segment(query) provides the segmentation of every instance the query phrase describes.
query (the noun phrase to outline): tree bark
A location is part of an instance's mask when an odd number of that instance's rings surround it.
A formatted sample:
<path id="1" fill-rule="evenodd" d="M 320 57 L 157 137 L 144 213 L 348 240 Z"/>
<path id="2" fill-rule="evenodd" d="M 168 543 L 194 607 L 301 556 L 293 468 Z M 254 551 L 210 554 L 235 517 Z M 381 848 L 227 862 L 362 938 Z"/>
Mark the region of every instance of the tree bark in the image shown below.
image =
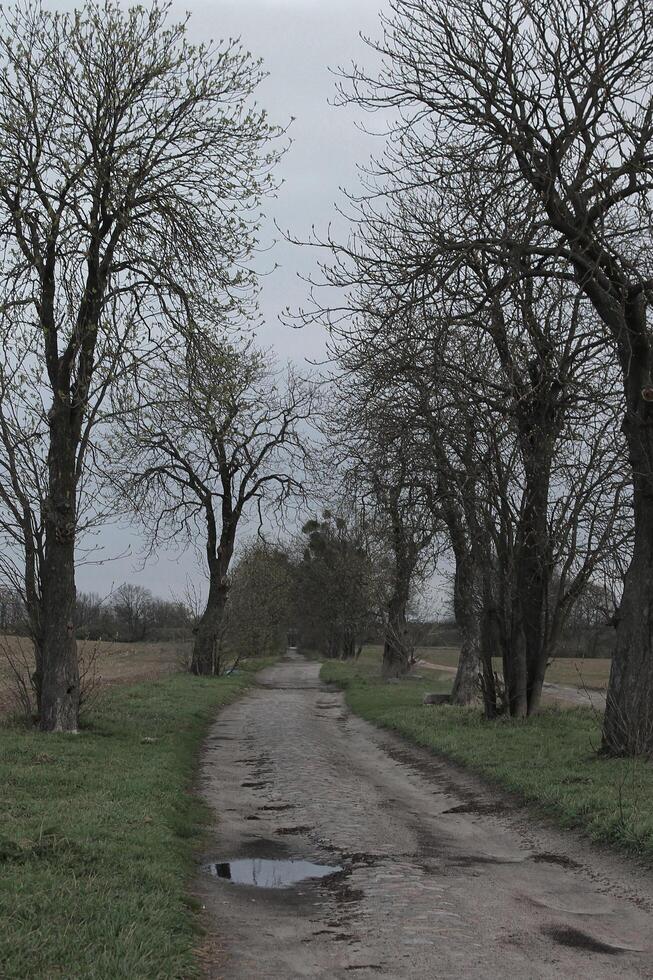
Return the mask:
<path id="1" fill-rule="evenodd" d="M 228 590 L 220 575 L 212 572 L 210 577 L 209 590 L 206 607 L 196 629 L 190 671 L 197 676 L 213 676 L 219 673 L 219 664 L 216 656 L 218 639 L 227 599 Z"/>
<path id="2" fill-rule="evenodd" d="M 634 552 L 631 564 L 625 577 L 622 601 L 617 615 L 616 642 L 612 660 L 603 730 L 603 749 L 611 755 L 637 755 L 653 753 L 653 653 L 651 641 L 653 626 L 653 500 L 638 500 Z"/>
<path id="3" fill-rule="evenodd" d="M 542 451 L 533 445 L 529 446 L 530 457 L 525 458 L 526 480 L 521 517 L 517 534 L 515 572 L 515 601 L 516 610 L 514 639 L 516 643 L 516 657 L 525 659 L 525 693 L 522 688 L 524 665 L 518 662 L 515 676 L 520 687 L 514 694 L 521 714 L 525 695 L 527 715 L 534 713 L 539 706 L 547 661 L 547 649 L 544 633 L 549 572 L 548 509 L 550 474 L 550 455 L 546 451 L 547 436 L 542 426 L 529 436 L 529 441 L 540 440 Z"/>
<path id="4" fill-rule="evenodd" d="M 451 694 L 452 703 L 465 706 L 475 702 L 478 693 L 480 664 L 480 634 L 476 592 L 477 586 L 475 564 L 472 555 L 456 555 L 456 564 L 454 588 L 454 615 L 461 634 L 462 641 L 457 670 Z"/>
<path id="5" fill-rule="evenodd" d="M 493 661 L 493 656 L 501 646 L 497 639 L 497 631 L 496 612 L 492 598 L 490 583 L 486 580 L 483 592 L 483 607 L 480 628 L 480 656 L 482 668 L 482 689 L 485 718 L 489 720 L 495 719 L 500 712 L 500 707 L 498 703 L 498 694 Z"/>
<path id="6" fill-rule="evenodd" d="M 452 704 L 466 706 L 475 703 L 478 691 L 480 663 L 480 632 L 478 626 L 478 620 L 474 619 L 470 624 L 470 628 L 461 628 L 462 641 L 458 664 L 451 695 Z"/>
<path id="7" fill-rule="evenodd" d="M 528 712 L 527 663 L 526 636 L 520 610 L 516 609 L 513 614 L 508 648 L 503 652 L 503 671 L 508 707 L 511 717 L 520 718 L 526 717 Z"/>
<path id="8" fill-rule="evenodd" d="M 622 600 L 616 619 L 616 641 L 612 661 L 603 731 L 603 750 L 612 755 L 634 755 L 653 752 L 653 404 L 650 400 L 652 357 L 647 331 L 645 299 L 641 296 L 625 306 L 626 326 L 620 349 L 626 399 L 626 415 L 623 426 L 633 473 L 634 534 L 633 557 L 625 578 Z"/>
<path id="9" fill-rule="evenodd" d="M 76 594 L 75 579 L 76 483 L 76 443 L 67 406 L 56 397 L 50 416 L 50 443 L 48 457 L 49 483 L 45 517 L 45 549 L 42 588 L 42 640 L 40 672 L 40 730 L 51 732 L 75 732 L 78 727 L 80 685 L 74 622 Z"/>
<path id="10" fill-rule="evenodd" d="M 351 628 L 344 628 L 342 639 L 341 660 L 347 660 L 354 659 L 356 651 L 356 634 Z"/>
<path id="11" fill-rule="evenodd" d="M 382 665 L 382 675 L 387 678 L 406 676 L 410 668 L 410 662 L 411 646 L 409 640 L 406 616 L 406 611 L 409 595 L 408 587 L 403 583 L 397 583 L 388 604 L 387 619 Z"/>

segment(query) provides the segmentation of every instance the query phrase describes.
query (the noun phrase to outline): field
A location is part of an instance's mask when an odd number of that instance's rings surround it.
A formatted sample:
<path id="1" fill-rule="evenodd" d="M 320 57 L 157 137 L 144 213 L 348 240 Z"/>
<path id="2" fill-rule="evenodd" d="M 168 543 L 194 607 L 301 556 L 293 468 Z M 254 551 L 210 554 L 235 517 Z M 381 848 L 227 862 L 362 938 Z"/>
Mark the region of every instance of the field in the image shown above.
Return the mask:
<path id="1" fill-rule="evenodd" d="M 78 736 L 48 735 L 6 725 L 0 735 L 1 755 L 0 896 L 0 976 L 17 980 L 67 978 L 71 980 L 132 980 L 161 977 L 188 980 L 198 974 L 193 950 L 197 943 L 196 919 L 186 891 L 194 865 L 193 854 L 206 817 L 204 807 L 189 792 L 200 743 L 217 708 L 240 695 L 254 675 L 243 671 L 235 678 L 205 679 L 183 674 L 171 675 L 171 652 L 144 652 L 139 669 L 134 659 L 124 670 L 110 649 L 105 653 L 120 681 L 128 670 L 167 671 L 168 677 L 132 686 L 114 686 L 102 697 Z"/>
<path id="2" fill-rule="evenodd" d="M 575 687 L 585 687 L 589 690 L 604 690 L 607 686 L 610 668 L 610 658 L 556 658 L 547 671 L 546 678 L 548 682 Z M 459 647 L 418 647 L 416 653 L 418 657 L 432 663 L 455 668 L 458 661 Z M 494 666 L 497 671 L 501 670 L 501 658 L 494 658 Z"/>
<path id="3" fill-rule="evenodd" d="M 605 759 L 596 754 L 600 744 L 600 718 L 591 709 L 549 707 L 527 722 L 505 720 L 485 722 L 479 709 L 422 706 L 424 692 L 450 689 L 452 674 L 434 671 L 427 679 L 384 683 L 379 678 L 379 651 L 369 647 L 355 664 L 327 660 L 322 669 L 322 678 L 343 688 L 352 711 L 377 724 L 395 730 L 409 740 L 450 758 L 514 793 L 562 825 L 579 828 L 592 839 L 617 845 L 653 864 L 653 763 L 643 759 Z"/>
<path id="4" fill-rule="evenodd" d="M 103 641 L 78 641 L 81 659 L 85 661 L 93 660 L 102 687 L 159 679 L 179 670 L 190 649 L 190 641 L 184 643 L 177 641 L 156 643 L 122 643 Z M 12 636 L 0 637 L 0 715 L 6 715 L 17 709 L 14 694 L 15 686 L 12 673 L 7 662 L 7 652 L 14 661 L 30 662 L 31 645 L 28 639 Z"/>

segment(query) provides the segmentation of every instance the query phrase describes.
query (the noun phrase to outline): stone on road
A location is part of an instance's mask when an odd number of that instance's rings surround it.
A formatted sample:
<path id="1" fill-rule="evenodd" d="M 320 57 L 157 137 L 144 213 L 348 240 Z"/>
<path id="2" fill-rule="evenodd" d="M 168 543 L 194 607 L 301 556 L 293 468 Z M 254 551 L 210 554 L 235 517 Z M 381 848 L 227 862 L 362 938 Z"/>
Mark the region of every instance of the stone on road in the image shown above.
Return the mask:
<path id="1" fill-rule="evenodd" d="M 571 834 L 563 835 L 539 823 L 514 802 L 442 760 L 364 722 L 347 711 L 342 695 L 320 684 L 318 663 L 284 662 L 259 674 L 260 684 L 242 700 L 222 710 L 206 744 L 201 773 L 202 793 L 217 815 L 214 838 L 197 885 L 209 928 L 204 951 L 208 978 L 386 977 L 395 978 L 615 978 L 653 978 L 653 887 L 649 878 L 613 855 L 601 853 Z M 257 887 L 216 876 L 216 866 L 252 858 L 297 860 L 342 868 L 334 875 L 295 882 L 284 888 Z"/>

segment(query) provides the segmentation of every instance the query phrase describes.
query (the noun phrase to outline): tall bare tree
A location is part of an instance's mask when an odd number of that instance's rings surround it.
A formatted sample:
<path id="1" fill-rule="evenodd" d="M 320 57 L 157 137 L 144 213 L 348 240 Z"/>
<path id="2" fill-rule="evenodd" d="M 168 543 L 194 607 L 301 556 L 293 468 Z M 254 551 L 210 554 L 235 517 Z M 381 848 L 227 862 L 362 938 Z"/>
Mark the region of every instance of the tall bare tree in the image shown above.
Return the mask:
<path id="1" fill-rule="evenodd" d="M 149 346 L 158 333 L 189 328 L 200 317 L 206 329 L 236 315 L 253 283 L 243 263 L 255 240 L 259 200 L 269 185 L 273 161 L 268 139 L 276 134 L 263 113 L 247 106 L 261 75 L 260 67 L 236 42 L 192 46 L 185 38 L 185 22 L 168 24 L 167 6 L 123 8 L 117 3 L 92 1 L 76 12 L 55 14 L 30 1 L 3 11 L 0 38 L 0 241 L 4 258 L 0 281 L 0 308 L 10 343 L 29 334 L 29 362 L 37 373 L 46 404 L 38 427 L 43 443 L 42 497 L 30 511 L 10 460 L 18 445 L 13 434 L 0 434 L 8 469 L 3 500 L 25 553 L 26 591 L 39 597 L 37 668 L 42 730 L 73 731 L 77 728 L 79 685 L 75 639 L 75 551 L 79 519 L 79 486 L 85 470 L 98 397 L 112 387 L 112 369 L 105 373 L 98 355 L 116 317 L 135 366 L 143 337 Z"/>

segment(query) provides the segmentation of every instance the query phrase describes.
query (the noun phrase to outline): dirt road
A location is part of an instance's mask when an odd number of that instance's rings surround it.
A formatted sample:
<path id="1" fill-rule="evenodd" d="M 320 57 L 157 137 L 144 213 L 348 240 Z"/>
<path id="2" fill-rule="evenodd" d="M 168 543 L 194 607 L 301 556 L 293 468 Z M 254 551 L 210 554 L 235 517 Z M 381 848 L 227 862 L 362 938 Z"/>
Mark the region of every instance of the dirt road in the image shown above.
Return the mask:
<path id="1" fill-rule="evenodd" d="M 223 710 L 210 735 L 203 761 L 201 783 L 204 796 L 216 812 L 216 834 L 197 884 L 198 893 L 207 910 L 206 975 L 212 978 L 382 977 L 395 978 L 511 978 L 653 978 L 653 878 L 623 866 L 624 862 L 538 824 L 525 811 L 460 771 L 349 714 L 340 695 L 319 684 L 317 663 L 285 662 L 260 674 L 261 685 L 239 702 Z M 227 864 L 238 859 L 301 859 L 342 869 L 331 876 L 307 880 L 281 889 L 234 883 L 247 863 Z M 276 867 L 257 860 L 252 865 L 259 881 L 274 882 Z M 298 877 L 302 865 L 286 865 Z"/>

